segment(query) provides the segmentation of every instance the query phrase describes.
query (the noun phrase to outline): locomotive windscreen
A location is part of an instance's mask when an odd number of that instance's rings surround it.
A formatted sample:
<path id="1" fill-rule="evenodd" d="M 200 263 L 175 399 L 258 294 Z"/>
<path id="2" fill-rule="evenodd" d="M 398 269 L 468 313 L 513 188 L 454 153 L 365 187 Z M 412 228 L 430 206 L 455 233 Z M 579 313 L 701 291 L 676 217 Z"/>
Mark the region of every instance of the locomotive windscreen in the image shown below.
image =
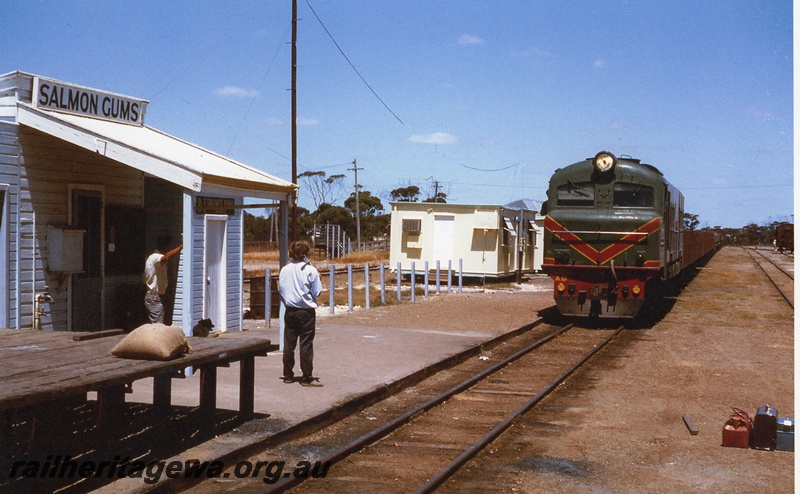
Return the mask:
<path id="1" fill-rule="evenodd" d="M 614 206 L 621 207 L 644 208 L 653 208 L 654 204 L 654 191 L 652 187 L 638 184 L 626 183 L 617 182 L 614 186 Z"/>
<path id="2" fill-rule="evenodd" d="M 594 205 L 594 184 L 590 183 L 583 183 L 575 184 L 571 182 L 569 184 L 558 187 L 557 202 L 557 206 L 586 206 L 590 207 Z"/>

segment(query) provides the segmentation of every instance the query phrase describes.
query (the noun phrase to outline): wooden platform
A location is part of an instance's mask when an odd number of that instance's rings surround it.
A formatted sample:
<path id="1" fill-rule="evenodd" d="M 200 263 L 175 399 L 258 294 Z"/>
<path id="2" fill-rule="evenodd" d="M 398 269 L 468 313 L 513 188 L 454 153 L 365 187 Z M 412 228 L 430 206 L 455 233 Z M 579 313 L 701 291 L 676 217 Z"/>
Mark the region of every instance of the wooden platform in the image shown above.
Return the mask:
<path id="1" fill-rule="evenodd" d="M 185 368 L 200 369 L 200 414 L 212 418 L 216 408 L 216 382 L 217 366 L 227 366 L 234 361 L 240 361 L 240 388 L 239 413 L 242 419 L 252 418 L 254 402 L 254 360 L 256 356 L 266 356 L 267 352 L 278 348 L 270 340 L 246 333 L 228 333 L 215 338 L 188 338 L 193 352 L 171 361 L 152 361 L 117 358 L 111 355 L 111 350 L 124 336 L 118 335 L 92 339 L 81 338 L 82 333 L 66 332 L 41 332 L 0 329 L 0 403 L 0 410 L 17 409 L 72 398 L 85 398 L 88 391 L 96 391 L 98 398 L 98 426 L 109 430 L 121 418 L 126 390 L 135 380 L 154 377 L 153 403 L 157 413 L 170 405 L 172 378 L 184 377 Z M 5 427 L 1 415 L 0 428 Z"/>

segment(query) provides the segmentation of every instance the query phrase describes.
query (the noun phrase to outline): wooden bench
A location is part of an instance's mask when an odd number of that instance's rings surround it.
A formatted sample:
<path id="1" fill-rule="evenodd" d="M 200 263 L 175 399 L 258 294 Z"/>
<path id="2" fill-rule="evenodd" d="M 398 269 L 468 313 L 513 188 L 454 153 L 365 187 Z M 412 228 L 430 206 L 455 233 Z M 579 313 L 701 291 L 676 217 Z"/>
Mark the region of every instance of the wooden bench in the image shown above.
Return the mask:
<path id="1" fill-rule="evenodd" d="M 125 405 L 125 393 L 135 380 L 153 377 L 153 403 L 156 417 L 163 416 L 171 401 L 171 379 L 184 376 L 185 368 L 200 369 L 199 412 L 203 419 L 212 420 L 216 409 L 217 368 L 238 361 L 240 365 L 239 417 L 243 420 L 252 418 L 254 411 L 254 380 L 255 358 L 278 348 L 270 340 L 248 333 L 228 333 L 215 338 L 188 338 L 193 352 L 171 361 L 156 361 L 125 359 L 112 356 L 110 351 L 124 336 L 118 335 L 89 339 L 79 337 L 89 333 L 24 331 L 0 329 L 0 412 L 71 398 L 84 397 L 88 391 L 97 391 L 98 430 L 111 430 L 122 417 Z M 4 413 L 0 413 L 0 438 L 5 433 Z"/>

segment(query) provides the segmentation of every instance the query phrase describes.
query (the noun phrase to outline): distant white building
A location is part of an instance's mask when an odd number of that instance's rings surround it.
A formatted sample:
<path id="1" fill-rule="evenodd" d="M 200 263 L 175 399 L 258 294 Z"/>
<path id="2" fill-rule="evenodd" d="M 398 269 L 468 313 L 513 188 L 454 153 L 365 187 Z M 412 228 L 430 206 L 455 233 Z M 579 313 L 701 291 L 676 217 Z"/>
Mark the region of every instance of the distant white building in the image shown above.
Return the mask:
<path id="1" fill-rule="evenodd" d="M 513 276 L 518 268 L 524 273 L 531 273 L 540 269 L 542 260 L 543 220 L 537 220 L 537 211 L 525 208 L 525 203 L 506 206 L 494 205 L 479 205 L 415 202 L 391 202 L 390 268 L 396 270 L 399 262 L 402 274 L 410 274 L 413 261 L 415 272 L 422 273 L 427 260 L 429 272 L 435 270 L 437 260 L 442 271 L 446 270 L 450 261 L 454 274 L 458 271 L 460 259 L 464 276 L 472 277 L 495 278 Z"/>
<path id="2" fill-rule="evenodd" d="M 80 331 L 135 327 L 143 321 L 144 286 L 142 280 L 145 258 L 157 245 L 157 239 L 170 237 L 173 244 L 185 247 L 171 269 L 171 302 L 166 309 L 172 321 L 188 333 L 200 318 L 211 318 L 218 329 L 239 330 L 242 324 L 242 299 L 243 211 L 246 197 L 281 206 L 283 233 L 288 227 L 287 207 L 297 186 L 144 125 L 148 101 L 20 72 L 13 72 L 0 76 L 0 324 L 4 328 Z M 284 259 L 287 242 L 284 234 L 281 244 Z"/>

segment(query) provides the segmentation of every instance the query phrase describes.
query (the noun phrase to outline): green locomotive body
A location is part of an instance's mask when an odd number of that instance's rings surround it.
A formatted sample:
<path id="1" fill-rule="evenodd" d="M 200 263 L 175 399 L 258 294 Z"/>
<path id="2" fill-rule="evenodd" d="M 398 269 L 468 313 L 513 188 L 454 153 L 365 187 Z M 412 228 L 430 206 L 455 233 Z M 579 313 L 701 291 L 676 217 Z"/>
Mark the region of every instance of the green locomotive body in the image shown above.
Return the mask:
<path id="1" fill-rule="evenodd" d="M 542 211 L 546 213 L 543 270 L 554 279 L 554 297 L 560 312 L 565 315 L 598 317 L 631 318 L 638 314 L 654 282 L 663 282 L 676 276 L 684 267 L 683 195 L 670 184 L 659 170 L 636 159 L 624 157 L 618 158 L 607 152 L 601 152 L 594 157 L 557 170 L 550 180 L 547 200 Z"/>

